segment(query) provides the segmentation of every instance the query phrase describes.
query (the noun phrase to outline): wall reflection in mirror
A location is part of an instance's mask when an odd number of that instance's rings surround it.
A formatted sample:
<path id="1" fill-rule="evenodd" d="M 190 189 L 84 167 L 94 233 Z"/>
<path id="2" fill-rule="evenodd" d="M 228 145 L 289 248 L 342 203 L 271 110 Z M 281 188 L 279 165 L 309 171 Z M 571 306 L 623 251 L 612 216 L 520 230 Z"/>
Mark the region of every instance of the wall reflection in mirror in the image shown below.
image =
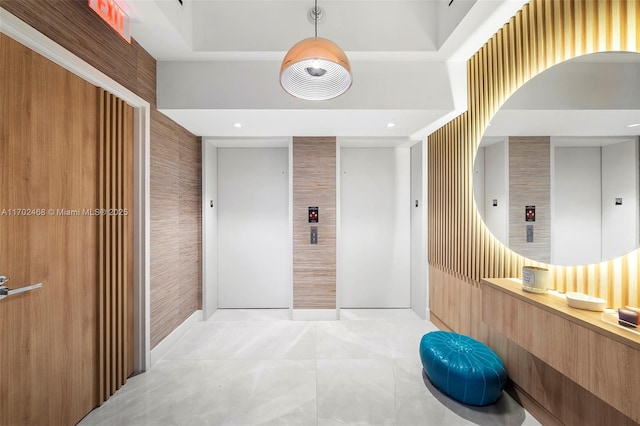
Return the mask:
<path id="1" fill-rule="evenodd" d="M 640 123 L 640 53 L 610 52 L 582 56 L 555 66 L 534 77 L 511 96 L 493 118 L 482 139 L 474 164 L 474 193 L 476 204 L 485 223 L 496 238 L 515 252 L 530 259 L 554 265 L 576 265 L 597 263 L 623 255 L 638 248 L 640 236 L 640 151 L 639 147 Z"/>

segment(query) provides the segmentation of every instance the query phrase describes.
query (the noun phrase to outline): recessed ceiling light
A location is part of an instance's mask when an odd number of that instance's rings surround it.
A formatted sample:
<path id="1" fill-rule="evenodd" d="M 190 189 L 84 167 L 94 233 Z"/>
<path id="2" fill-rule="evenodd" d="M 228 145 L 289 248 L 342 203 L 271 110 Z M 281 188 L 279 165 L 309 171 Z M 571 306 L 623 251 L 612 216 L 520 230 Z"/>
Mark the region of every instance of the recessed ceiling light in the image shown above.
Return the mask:
<path id="1" fill-rule="evenodd" d="M 239 122 L 237 122 L 232 125 L 236 128 L 241 128 L 242 126 L 243 125 Z"/>
<path id="2" fill-rule="evenodd" d="M 627 126 L 627 127 L 631 128 L 640 126 L 640 123 L 633 123 L 635 124 L 631 124 Z"/>
<path id="3" fill-rule="evenodd" d="M 388 122 L 386 126 L 388 128 L 392 128 L 396 126 L 396 123 L 394 122 Z"/>

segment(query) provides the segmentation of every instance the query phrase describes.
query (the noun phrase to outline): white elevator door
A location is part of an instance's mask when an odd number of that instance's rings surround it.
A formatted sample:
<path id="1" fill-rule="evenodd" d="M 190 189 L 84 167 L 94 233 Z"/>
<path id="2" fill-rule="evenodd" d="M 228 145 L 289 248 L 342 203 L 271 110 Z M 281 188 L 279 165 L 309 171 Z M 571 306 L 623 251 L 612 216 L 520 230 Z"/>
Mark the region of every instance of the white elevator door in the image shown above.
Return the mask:
<path id="1" fill-rule="evenodd" d="M 342 148 L 340 153 L 341 159 L 340 190 L 340 274 L 339 278 L 340 306 L 344 308 L 410 308 L 410 154 L 409 148 Z"/>
<path id="2" fill-rule="evenodd" d="M 288 148 L 218 148 L 218 308 L 289 308 L 291 286 L 290 264 Z"/>

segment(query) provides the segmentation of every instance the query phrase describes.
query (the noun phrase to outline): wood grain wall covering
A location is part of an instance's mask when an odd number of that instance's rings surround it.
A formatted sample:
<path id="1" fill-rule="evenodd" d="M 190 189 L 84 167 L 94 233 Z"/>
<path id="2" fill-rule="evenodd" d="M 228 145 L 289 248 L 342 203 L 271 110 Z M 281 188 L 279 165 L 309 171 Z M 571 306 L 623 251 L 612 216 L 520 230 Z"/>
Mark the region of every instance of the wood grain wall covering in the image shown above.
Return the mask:
<path id="1" fill-rule="evenodd" d="M 336 137 L 293 137 L 293 309 L 336 309 Z M 310 245 L 310 225 L 308 221 L 308 209 L 316 205 L 319 209 L 319 217 L 318 228 L 318 245 Z"/>
<path id="2" fill-rule="evenodd" d="M 200 151 L 201 139 L 194 136 L 157 111 L 152 111 L 151 184 L 151 346 L 156 345 L 201 306 L 201 270 L 200 266 L 201 240 L 201 206 Z"/>
<path id="3" fill-rule="evenodd" d="M 124 384 L 133 371 L 133 209 L 133 109 L 123 101 L 99 88 L 100 92 L 99 104 L 98 203 L 96 207 L 100 209 L 98 217 L 98 325 L 99 403 L 103 402 Z"/>
<path id="4" fill-rule="evenodd" d="M 90 9 L 85 0 L 52 0 L 44 1 L 22 0 L 0 0 L 0 6 L 24 21 L 138 95 L 151 104 L 151 200 L 151 237 L 152 347 L 201 306 L 200 296 L 201 288 L 201 236 L 194 231 L 201 228 L 199 171 L 201 166 L 199 142 L 197 138 L 156 110 L 156 61 L 134 39 L 130 45 L 124 41 Z M 180 237 L 178 228 L 187 233 Z M 194 181 L 196 174 L 199 181 Z"/>
<path id="5" fill-rule="evenodd" d="M 468 61 L 468 111 L 428 137 L 429 244 L 428 251 L 430 266 L 430 309 L 433 319 L 443 326 L 469 333 L 494 347 L 516 371 L 514 382 L 541 406 L 544 412 L 565 424 L 577 424 L 576 416 L 585 411 L 582 403 L 567 395 L 580 387 L 564 376 L 554 373 L 548 375 L 549 381 L 540 381 L 540 370 L 549 371 L 553 369 L 497 332 L 483 324 L 481 310 L 482 291 L 477 291 L 481 277 L 520 277 L 523 264 L 538 264 L 511 251 L 494 238 L 484 225 L 474 203 L 472 181 L 473 159 L 482 135 L 492 117 L 510 95 L 532 77 L 557 63 L 587 53 L 615 50 L 638 52 L 640 41 L 640 2 L 636 0 L 590 0 L 568 1 L 534 0 L 525 6 Z M 611 305 L 640 304 L 637 279 L 639 272 L 639 250 L 622 257 L 598 264 L 571 267 L 551 266 L 556 288 L 562 291 L 582 291 L 608 299 Z M 605 410 L 613 409 L 600 399 L 592 400 L 593 406 Z M 597 424 L 596 417 L 579 416 L 583 424 Z M 463 304 L 456 302 L 457 295 L 463 295 Z"/>
<path id="6" fill-rule="evenodd" d="M 88 2 L 83 0 L 48 0 L 44 1 L 24 0 L 0 0 L 0 6 L 22 20 L 99 70 L 140 96 L 155 107 L 156 87 L 155 60 L 134 39 L 129 45 L 88 7 Z"/>
<path id="7" fill-rule="evenodd" d="M 528 258 L 536 259 L 541 262 L 549 262 L 551 249 L 550 239 L 551 217 L 551 188 L 550 137 L 509 137 L 509 247 L 514 251 Z M 535 222 L 525 222 L 525 208 L 530 205 L 535 206 L 536 218 Z M 527 224 L 534 227 L 534 237 L 533 242 L 527 242 L 526 229 Z"/>
<path id="8" fill-rule="evenodd" d="M 640 385 L 640 338 L 629 338 L 627 331 L 600 321 L 600 313 L 573 309 L 567 306 L 565 302 L 553 295 L 535 295 L 521 292 L 518 285 L 509 280 L 492 279 L 483 281 L 483 320 L 504 336 L 577 384 L 632 418 L 625 419 L 618 415 L 617 421 L 597 415 L 598 424 L 640 424 L 640 407 L 630 395 L 637 395 Z M 566 424 L 583 424 L 579 420 L 583 413 L 577 413 L 575 420 Z M 515 371 L 520 367 L 513 364 Z"/>

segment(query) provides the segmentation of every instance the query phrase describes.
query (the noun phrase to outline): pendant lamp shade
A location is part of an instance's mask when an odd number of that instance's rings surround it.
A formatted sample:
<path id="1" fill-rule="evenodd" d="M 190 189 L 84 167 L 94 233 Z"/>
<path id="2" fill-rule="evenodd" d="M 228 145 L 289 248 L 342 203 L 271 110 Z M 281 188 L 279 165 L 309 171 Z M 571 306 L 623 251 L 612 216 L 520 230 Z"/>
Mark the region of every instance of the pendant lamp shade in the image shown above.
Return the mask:
<path id="1" fill-rule="evenodd" d="M 311 37 L 303 40 L 294 45 L 285 56 L 281 66 L 280 75 L 280 83 L 284 90 L 295 97 L 307 100 L 326 100 L 334 98 L 346 92 L 352 84 L 352 76 L 350 63 L 344 51 L 335 43 L 327 39 L 316 37 Z"/>

